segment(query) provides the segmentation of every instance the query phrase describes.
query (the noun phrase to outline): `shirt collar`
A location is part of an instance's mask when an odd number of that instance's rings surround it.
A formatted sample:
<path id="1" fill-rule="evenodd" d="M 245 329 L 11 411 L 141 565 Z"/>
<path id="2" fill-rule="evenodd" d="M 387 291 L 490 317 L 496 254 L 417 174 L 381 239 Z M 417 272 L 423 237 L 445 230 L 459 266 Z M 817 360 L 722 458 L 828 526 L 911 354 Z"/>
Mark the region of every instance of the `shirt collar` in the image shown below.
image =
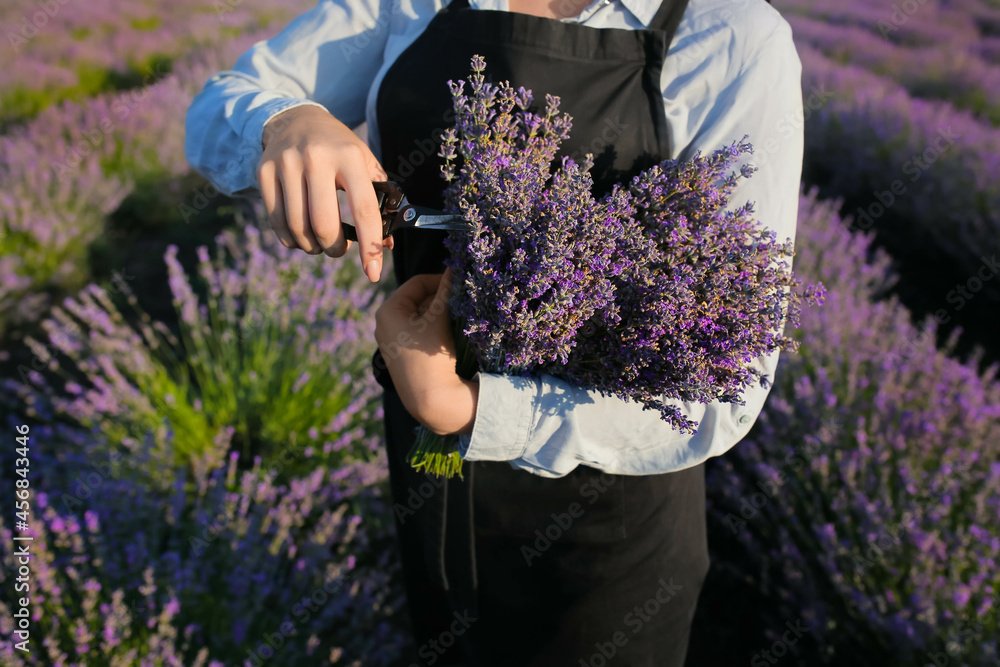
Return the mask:
<path id="1" fill-rule="evenodd" d="M 654 0 L 619 0 L 643 25 L 644 27 L 648 27 L 660 4 Z M 477 8 L 494 10 L 509 11 L 509 7 L 508 0 L 470 0 L 470 4 Z M 665 2 L 671 2 L 677 0 L 662 0 Z"/>
<path id="2" fill-rule="evenodd" d="M 648 28 L 652 19 L 660 7 L 660 3 L 652 0 L 620 0 L 623 5 L 642 23 L 644 27 Z M 663 2 L 672 2 L 677 0 L 663 0 Z"/>

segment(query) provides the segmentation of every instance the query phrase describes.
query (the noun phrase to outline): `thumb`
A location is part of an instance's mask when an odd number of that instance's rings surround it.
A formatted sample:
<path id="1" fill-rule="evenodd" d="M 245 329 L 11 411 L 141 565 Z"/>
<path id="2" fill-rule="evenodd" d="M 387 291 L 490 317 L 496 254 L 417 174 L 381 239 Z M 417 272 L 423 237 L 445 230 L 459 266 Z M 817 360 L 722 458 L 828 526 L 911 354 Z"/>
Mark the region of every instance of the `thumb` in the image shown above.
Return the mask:
<path id="1" fill-rule="evenodd" d="M 453 274 L 451 269 L 447 268 L 441 276 L 438 288 L 437 296 L 447 303 L 452 291 L 453 286 L 452 282 L 453 278 Z"/>
<path id="2" fill-rule="evenodd" d="M 369 151 L 368 169 L 371 180 L 381 182 L 388 181 L 388 175 L 374 156 Z"/>
<path id="3" fill-rule="evenodd" d="M 435 316 L 439 314 L 448 312 L 448 305 L 452 287 L 451 280 L 451 272 L 448 268 L 443 274 L 428 276 L 436 279 L 435 292 L 428 291 L 426 300 L 421 304 L 420 309 L 421 314 Z"/>

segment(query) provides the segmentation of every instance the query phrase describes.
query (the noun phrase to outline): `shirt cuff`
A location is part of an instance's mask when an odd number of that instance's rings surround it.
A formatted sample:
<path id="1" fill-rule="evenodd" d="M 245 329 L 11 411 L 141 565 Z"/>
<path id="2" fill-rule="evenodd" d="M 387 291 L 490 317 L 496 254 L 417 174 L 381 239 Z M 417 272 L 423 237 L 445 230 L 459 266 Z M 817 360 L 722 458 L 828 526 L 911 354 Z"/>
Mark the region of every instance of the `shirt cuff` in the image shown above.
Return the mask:
<path id="1" fill-rule="evenodd" d="M 539 381 L 533 377 L 504 376 L 480 372 L 472 378 L 479 381 L 477 410 L 472 433 L 459 437 L 459 452 L 463 459 L 486 461 L 510 461 L 522 457 L 528 444 Z"/>
<path id="2" fill-rule="evenodd" d="M 721 456 L 747 436 L 761 414 L 774 385 L 778 363 L 781 356 L 781 350 L 776 349 L 765 355 L 759 356 L 753 360 L 751 365 L 767 376 L 767 386 L 761 386 L 758 379 L 742 393 L 745 405 L 723 403 L 719 404 L 720 410 L 729 409 L 729 418 L 722 421 L 728 436 L 728 445 L 723 441 L 714 442 L 710 456 Z"/>

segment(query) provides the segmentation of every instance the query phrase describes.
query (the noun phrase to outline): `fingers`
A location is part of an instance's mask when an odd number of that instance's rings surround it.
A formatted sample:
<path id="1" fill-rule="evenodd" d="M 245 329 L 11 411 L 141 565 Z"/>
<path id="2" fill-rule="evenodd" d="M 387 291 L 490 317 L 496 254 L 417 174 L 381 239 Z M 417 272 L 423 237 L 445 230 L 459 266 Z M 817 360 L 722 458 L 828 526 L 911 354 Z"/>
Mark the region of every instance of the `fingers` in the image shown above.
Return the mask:
<path id="1" fill-rule="evenodd" d="M 382 272 L 382 249 L 383 245 L 381 216 L 375 191 L 365 163 L 361 160 L 352 160 L 337 175 L 338 185 L 344 189 L 347 195 L 357 234 L 360 259 L 362 267 L 371 282 L 377 282 Z"/>
<path id="2" fill-rule="evenodd" d="M 382 221 L 372 180 L 387 181 L 387 175 L 366 145 L 355 140 L 351 130 L 327 113 L 304 108 L 299 112 L 288 111 L 290 121 L 280 133 L 276 128 L 263 143 L 265 147 L 258 173 L 258 178 L 272 228 L 282 244 L 289 248 L 299 248 L 312 255 L 325 252 L 329 257 L 342 257 L 352 247 L 342 227 L 342 209 L 345 218 L 349 208 L 356 230 L 362 267 L 372 282 L 378 281 L 382 271 L 383 248 L 394 249 L 394 239 L 382 237 Z M 339 207 L 337 189 L 344 189 L 347 209 Z"/>
<path id="3" fill-rule="evenodd" d="M 453 273 L 449 266 L 442 275 L 441 273 L 438 292 L 438 296 L 446 301 L 450 296 L 453 285 Z"/>
<path id="4" fill-rule="evenodd" d="M 447 312 L 449 301 L 453 287 L 452 278 L 452 273 L 450 268 L 446 268 L 445 272 L 441 276 L 439 282 L 438 289 L 433 302 L 427 308 L 432 312 Z"/>
<path id="5" fill-rule="evenodd" d="M 284 196 L 280 181 L 277 177 L 274 162 L 268 162 L 261 165 L 258 176 L 262 196 L 268 216 L 270 225 L 281 243 L 287 248 L 293 249 L 298 247 L 293 236 L 288 229 L 284 207 Z"/>
<path id="6" fill-rule="evenodd" d="M 332 169 L 328 162 L 310 164 L 306 174 L 309 194 L 309 210 L 313 233 L 326 255 L 336 258 L 343 257 L 352 243 L 346 238 L 342 228 L 339 204 Z"/>
<path id="7" fill-rule="evenodd" d="M 422 315 L 428 312 L 435 314 L 442 312 L 447 309 L 447 305 L 450 297 L 452 286 L 452 274 L 450 268 L 442 274 L 434 276 L 437 280 L 436 290 L 429 291 L 423 295 L 423 299 L 417 303 L 419 303 L 417 310 L 418 314 Z"/>
<path id="8" fill-rule="evenodd" d="M 283 174 L 282 185 L 284 192 L 284 197 L 286 216 L 288 227 L 298 246 L 309 254 L 313 255 L 321 253 L 323 249 L 313 233 L 308 203 L 307 204 L 308 190 L 305 173 L 302 169 L 293 167 Z"/>
<path id="9" fill-rule="evenodd" d="M 393 307 L 408 312 L 420 313 L 420 306 L 432 300 L 437 301 L 436 297 L 440 294 L 442 274 L 419 274 L 409 279 L 392 294 L 389 300 L 394 302 Z"/>

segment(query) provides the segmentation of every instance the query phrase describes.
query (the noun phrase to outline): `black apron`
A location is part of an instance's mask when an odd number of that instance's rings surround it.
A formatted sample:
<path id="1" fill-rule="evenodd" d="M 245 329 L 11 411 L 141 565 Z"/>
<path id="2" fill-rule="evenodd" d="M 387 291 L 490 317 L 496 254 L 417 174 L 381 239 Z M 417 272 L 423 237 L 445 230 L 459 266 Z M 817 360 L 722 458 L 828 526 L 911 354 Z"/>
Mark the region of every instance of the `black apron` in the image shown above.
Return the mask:
<path id="1" fill-rule="evenodd" d="M 618 183 L 671 156 L 669 135 L 660 85 L 662 63 L 688 0 L 664 0 L 647 30 L 601 29 L 526 14 L 470 8 L 467 0 L 452 0 L 389 68 L 379 88 L 376 107 L 383 166 L 390 179 L 399 181 L 412 204 L 442 208 L 445 183 L 440 174 L 441 158 L 437 155 L 442 133 L 455 120 L 447 80 L 470 79 L 470 59 L 475 53 L 485 57 L 487 81 L 504 81 L 533 90 L 533 111 L 544 113 L 546 92 L 561 97 L 560 109 L 572 115 L 571 137 L 562 144 L 555 166 L 565 154 L 580 162 L 585 152 L 594 154 L 594 195 L 600 197 Z M 512 497 L 543 497 L 550 489 L 571 494 L 603 473 L 583 465 L 565 478 L 550 480 L 511 468 L 507 462 L 464 462 L 463 479 L 439 480 L 411 469 L 405 461 L 416 423 L 399 401 L 378 352 L 373 360 L 376 377 L 386 390 L 384 405 L 391 484 L 408 598 L 418 646 L 447 629 L 455 630 L 456 610 L 467 610 L 474 619 L 479 606 L 475 539 L 486 531 L 530 534 L 529 528 L 549 524 L 545 502 L 524 505 L 513 518 L 474 498 L 472 484 Z M 395 234 L 394 271 L 399 285 L 418 273 L 442 273 L 447 252 L 443 245 L 444 231 L 402 230 Z M 674 476 L 694 499 L 691 511 L 696 568 L 707 570 L 707 551 L 699 524 L 698 503 L 704 504 L 701 466 Z M 625 524 L 619 499 L 617 508 L 602 516 L 596 510 L 572 529 L 582 539 L 623 540 Z M 615 481 L 603 497 L 609 502 L 625 493 L 623 476 L 604 476 Z M 467 632 L 452 639 L 472 653 Z"/>

